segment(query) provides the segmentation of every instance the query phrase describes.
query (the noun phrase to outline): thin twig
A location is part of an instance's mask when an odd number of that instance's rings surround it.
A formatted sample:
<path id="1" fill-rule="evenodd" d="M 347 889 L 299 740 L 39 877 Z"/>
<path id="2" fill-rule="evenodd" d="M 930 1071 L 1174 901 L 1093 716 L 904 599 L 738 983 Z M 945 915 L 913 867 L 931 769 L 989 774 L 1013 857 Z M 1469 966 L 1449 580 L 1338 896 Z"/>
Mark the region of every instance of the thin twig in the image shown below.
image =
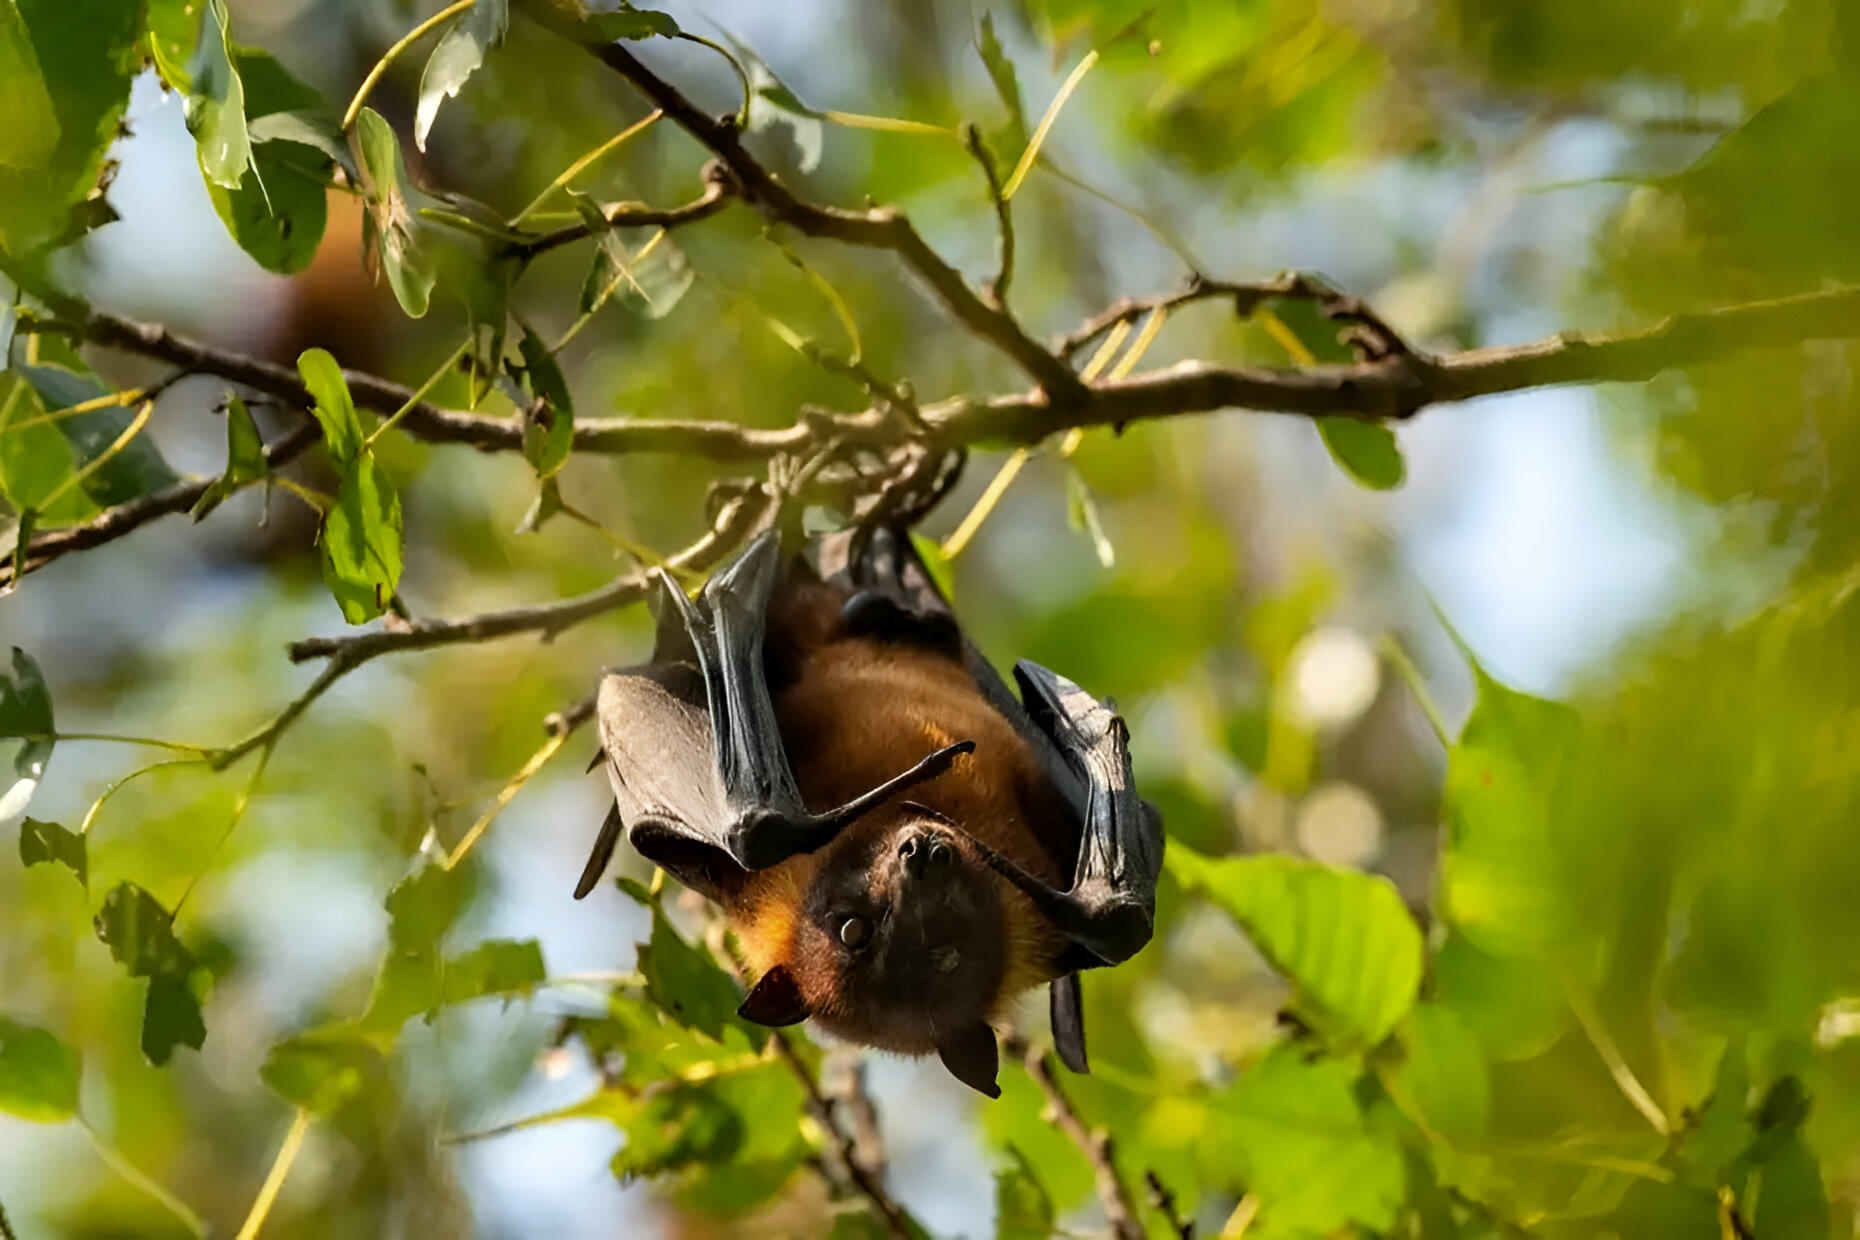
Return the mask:
<path id="1" fill-rule="evenodd" d="M 36 531 L 26 550 L 24 566 L 28 574 L 67 554 L 110 542 L 159 517 L 190 511 L 215 479 L 199 478 L 181 482 L 105 509 L 80 523 L 55 529 Z M 297 427 L 264 449 L 267 472 L 292 460 L 321 438 L 316 425 L 308 423 Z M 0 594 L 13 584 L 13 563 L 11 557 L 0 557 Z"/>
<path id="2" fill-rule="evenodd" d="M 878 1125 L 877 1112 L 866 1089 L 863 1055 L 854 1048 L 842 1047 L 829 1052 L 823 1074 L 831 1081 L 824 1089 L 846 1116 L 852 1137 L 852 1154 L 866 1171 L 873 1176 L 882 1179 L 888 1166 L 888 1157 Z"/>
<path id="3" fill-rule="evenodd" d="M 1174 1195 L 1162 1182 L 1152 1168 L 1146 1171 L 1145 1180 L 1148 1191 L 1148 1202 L 1164 1219 L 1173 1234 L 1181 1240 L 1194 1240 L 1196 1229 L 1193 1219 L 1184 1219 L 1179 1213 Z"/>
<path id="4" fill-rule="evenodd" d="M 646 572 L 632 572 L 597 590 L 564 600 L 451 620 L 424 620 L 401 626 L 333 637 L 309 638 L 294 643 L 287 649 L 293 662 L 328 659 L 339 675 L 381 654 L 464 643 L 479 643 L 529 632 L 549 637 L 590 618 L 643 599 L 651 580 Z M 761 492 L 748 492 L 728 502 L 716 525 L 684 550 L 666 559 L 668 568 L 702 569 L 722 558 L 748 535 L 765 511 L 767 496 Z"/>
<path id="5" fill-rule="evenodd" d="M 581 47 L 628 80 L 667 117 L 715 154 L 733 178 L 738 194 L 768 217 L 810 236 L 836 240 L 849 245 L 890 250 L 927 285 L 947 309 L 966 329 L 1003 352 L 1024 370 L 1056 401 L 1070 401 L 1082 395 L 1082 386 L 1064 363 L 1033 339 L 1012 316 L 981 298 L 960 273 L 930 247 L 903 213 L 887 205 L 856 211 L 821 205 L 800 197 L 748 152 L 733 121 L 713 118 L 638 59 L 624 42 L 610 42 L 590 24 L 541 0 L 532 0 L 523 10 L 545 27 Z"/>
<path id="6" fill-rule="evenodd" d="M 998 308 L 1005 310 L 1007 296 L 1012 277 L 1015 254 L 1015 239 L 1010 202 L 1005 194 L 992 156 L 973 123 L 965 123 L 962 129 L 962 140 L 965 148 L 981 167 L 988 186 L 991 205 L 996 216 L 998 235 L 998 266 L 996 275 L 985 281 L 982 287 L 982 295 Z"/>
<path id="7" fill-rule="evenodd" d="M 668 229 L 695 222 L 715 214 L 727 204 L 730 197 L 728 179 L 707 173 L 704 192 L 691 202 L 672 208 L 657 208 L 634 202 L 624 202 L 607 205 L 600 210 L 609 229 L 655 226 Z M 512 252 L 526 259 L 593 235 L 594 231 L 585 221 L 552 231 L 511 247 Z"/>
<path id="8" fill-rule="evenodd" d="M 867 1200 L 893 1240 L 912 1240 L 912 1233 L 899 1206 L 894 1202 L 878 1174 L 868 1169 L 858 1157 L 854 1139 L 835 1123 L 830 1102 L 807 1065 L 796 1051 L 783 1030 L 771 1030 L 771 1045 L 803 1088 L 808 1112 L 831 1143 L 838 1162 L 843 1169 L 848 1186 Z"/>
<path id="9" fill-rule="evenodd" d="M 1026 1069 L 1047 1100 L 1043 1118 L 1056 1126 L 1080 1149 L 1093 1169 L 1098 1195 L 1115 1240 L 1145 1240 L 1145 1231 L 1138 1218 L 1132 1194 L 1116 1168 L 1113 1139 L 1106 1130 L 1089 1128 L 1074 1109 L 1055 1078 L 1049 1057 L 1043 1049 L 1027 1048 L 1024 1057 Z"/>

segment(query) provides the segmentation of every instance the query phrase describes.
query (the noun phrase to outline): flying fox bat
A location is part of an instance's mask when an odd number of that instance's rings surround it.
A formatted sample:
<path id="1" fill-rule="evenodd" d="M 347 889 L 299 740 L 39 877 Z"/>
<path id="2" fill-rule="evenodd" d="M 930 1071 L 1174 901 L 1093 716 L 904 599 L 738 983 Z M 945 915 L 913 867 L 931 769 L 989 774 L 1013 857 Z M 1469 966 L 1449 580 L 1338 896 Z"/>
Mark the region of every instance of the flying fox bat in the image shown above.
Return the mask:
<path id="1" fill-rule="evenodd" d="M 935 1053 L 960 1081 L 998 1097 L 995 1022 L 1018 993 L 1049 982 L 1054 1042 L 1069 1069 L 1088 1070 L 1078 973 L 1124 961 L 1150 940 L 1163 841 L 1159 817 L 1134 789 L 1124 721 L 1072 682 L 1028 661 L 1017 664 L 1018 699 L 973 647 L 902 531 L 876 527 L 818 539 L 813 560 L 784 553 L 771 530 L 692 598 L 661 572 L 653 662 L 606 675 L 597 696 L 602 751 L 615 799 L 575 893 L 579 899 L 597 884 L 623 831 L 640 853 L 725 909 L 757 977 L 739 1013 L 768 1027 L 812 1021 L 833 1036 L 909 1055 Z"/>

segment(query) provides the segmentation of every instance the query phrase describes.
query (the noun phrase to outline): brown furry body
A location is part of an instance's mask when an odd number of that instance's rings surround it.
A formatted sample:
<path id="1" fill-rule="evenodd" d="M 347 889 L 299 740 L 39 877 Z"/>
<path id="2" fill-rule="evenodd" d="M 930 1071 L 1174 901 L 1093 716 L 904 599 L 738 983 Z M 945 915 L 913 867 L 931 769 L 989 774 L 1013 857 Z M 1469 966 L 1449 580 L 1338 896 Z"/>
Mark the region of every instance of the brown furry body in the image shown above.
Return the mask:
<path id="1" fill-rule="evenodd" d="M 938 1013 L 876 1012 L 847 993 L 846 971 L 833 942 L 808 927 L 809 891 L 830 870 L 869 866 L 880 845 L 928 809 L 952 823 L 951 843 L 984 884 L 993 886 L 998 924 L 975 927 L 969 949 L 993 952 L 981 1017 L 993 1023 L 1018 993 L 1051 980 L 1062 941 L 1019 890 L 989 870 L 962 838 L 978 837 L 1034 875 L 1064 888 L 1060 867 L 1070 860 L 1055 843 L 1074 831 L 1052 804 L 1052 791 L 1024 737 L 985 699 L 961 661 L 941 649 L 848 635 L 840 622 L 843 593 L 808 582 L 790 590 L 771 610 L 767 645 L 771 690 L 787 754 L 803 798 L 813 810 L 839 804 L 890 778 L 918 757 L 959 740 L 974 740 L 976 749 L 943 774 L 862 819 L 831 845 L 752 875 L 728 903 L 733 925 L 759 973 L 781 964 L 795 976 L 814 1019 L 831 1033 L 910 1054 L 931 1051 Z"/>

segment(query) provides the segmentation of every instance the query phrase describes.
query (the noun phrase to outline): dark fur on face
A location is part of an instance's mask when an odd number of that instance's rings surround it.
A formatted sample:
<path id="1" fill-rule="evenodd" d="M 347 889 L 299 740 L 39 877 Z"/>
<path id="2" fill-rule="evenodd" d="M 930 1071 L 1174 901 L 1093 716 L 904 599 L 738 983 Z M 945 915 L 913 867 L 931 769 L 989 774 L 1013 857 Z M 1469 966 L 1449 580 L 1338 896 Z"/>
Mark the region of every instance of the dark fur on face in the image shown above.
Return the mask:
<path id="1" fill-rule="evenodd" d="M 974 855 L 964 836 L 933 817 L 916 815 L 886 830 L 855 835 L 826 849 L 806 892 L 789 962 L 817 1022 L 828 1032 L 908 1054 L 934 1051 L 941 1033 L 985 1018 L 1000 988 L 1004 971 L 1001 897 L 997 878 Z"/>

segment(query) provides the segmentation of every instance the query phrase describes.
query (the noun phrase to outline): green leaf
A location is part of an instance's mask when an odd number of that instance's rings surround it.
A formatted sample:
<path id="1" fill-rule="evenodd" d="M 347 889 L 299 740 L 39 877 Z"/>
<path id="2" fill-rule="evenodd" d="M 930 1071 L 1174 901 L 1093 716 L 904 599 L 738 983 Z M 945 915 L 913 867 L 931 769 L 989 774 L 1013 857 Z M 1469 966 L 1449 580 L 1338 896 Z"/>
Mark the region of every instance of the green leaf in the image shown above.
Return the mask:
<path id="1" fill-rule="evenodd" d="M 1431 1133 L 1455 1142 L 1474 1141 L 1484 1136 L 1491 1103 L 1488 1067 L 1483 1049 L 1468 1024 L 1451 1009 L 1432 1003 L 1416 1004 L 1398 1035 L 1406 1053 L 1396 1073 L 1397 1086 L 1406 1100 L 1413 1104 Z"/>
<path id="2" fill-rule="evenodd" d="M 315 113 L 327 107 L 320 91 L 293 76 L 275 56 L 261 48 L 235 45 L 231 50 L 234 67 L 241 81 L 249 136 L 251 124 L 260 118 L 283 113 Z"/>
<path id="3" fill-rule="evenodd" d="M 272 141 L 254 147 L 251 154 L 252 175 L 231 189 L 210 180 L 207 191 L 217 213 L 238 245 L 265 269 L 284 275 L 307 269 L 319 246 L 327 223 L 327 190 L 330 162 L 319 148 L 287 141 Z"/>
<path id="4" fill-rule="evenodd" d="M 1423 961 L 1422 937 L 1395 887 L 1387 879 L 1280 855 L 1211 859 L 1175 846 L 1167 854 L 1171 870 L 1186 888 L 1202 893 L 1236 920 L 1270 964 L 1296 988 L 1295 1008 L 1312 1027 L 1345 1047 L 1367 1048 L 1378 1044 L 1411 1009 L 1418 991 Z"/>
<path id="5" fill-rule="evenodd" d="M 42 421 L 47 411 L 35 387 L 16 369 L 0 372 L 0 495 L 18 511 L 35 511 L 39 525 L 67 524 L 93 515 L 97 508 L 83 488 L 62 486 L 81 464 L 73 446 L 61 431 L 61 423 Z"/>
<path id="6" fill-rule="evenodd" d="M 424 953 L 435 947 L 455 920 L 461 905 L 462 895 L 455 875 L 435 864 L 422 864 L 419 869 L 397 883 L 386 898 L 385 907 L 390 916 L 389 938 L 392 951 L 413 955 Z"/>
<path id="7" fill-rule="evenodd" d="M 1015 67 L 1004 51 L 995 30 L 991 13 L 984 12 L 979 23 L 976 44 L 978 52 L 992 82 L 1008 113 L 1008 128 L 1004 138 L 1017 151 L 1025 148 L 1028 132 L 1022 98 Z"/>
<path id="8" fill-rule="evenodd" d="M 261 1078 L 275 1093 L 294 1105 L 316 1115 L 326 1115 L 382 1077 L 384 1066 L 381 1052 L 368 1040 L 340 1027 L 302 1033 L 273 1046 L 260 1070 Z"/>
<path id="9" fill-rule="evenodd" d="M 1010 1146 L 1007 1151 L 1011 1163 L 995 1173 L 996 1240 L 1045 1240 L 1053 1233 L 1054 1213 L 1052 1202 L 1038 1181 L 1028 1160 L 1017 1148 Z"/>
<path id="10" fill-rule="evenodd" d="M 683 1025 L 720 1040 L 727 1025 L 736 1024 L 735 1011 L 742 1000 L 736 985 L 707 952 L 683 941 L 660 910 L 655 906 L 649 942 L 638 945 L 638 969 L 645 978 L 647 994 L 658 1007 Z"/>
<path id="11" fill-rule="evenodd" d="M 523 359 L 522 380 L 531 397 L 523 411 L 523 453 L 541 479 L 549 479 L 559 472 L 569 456 L 573 440 L 573 415 L 572 400 L 561 370 L 544 342 L 526 329 L 518 348 Z"/>
<path id="12" fill-rule="evenodd" d="M 19 854 L 23 865 L 28 868 L 37 864 L 54 862 L 64 865 L 74 873 L 81 885 L 88 886 L 88 864 L 86 842 L 83 837 L 56 824 L 27 817 L 22 823 L 19 846 Z"/>
<path id="13" fill-rule="evenodd" d="M 348 390 L 341 368 L 331 354 L 321 348 L 312 348 L 298 358 L 298 370 L 314 403 L 312 412 L 322 426 L 325 446 L 332 464 L 340 471 L 346 471 L 359 454 L 367 434 Z"/>
<path id="14" fill-rule="evenodd" d="M 488 50 L 499 45 L 504 39 L 508 23 L 508 0 L 478 0 L 474 7 L 453 22 L 435 47 L 422 74 L 416 112 L 415 130 L 416 144 L 422 152 L 440 104 L 447 98 L 456 97 L 462 86 L 481 65 Z"/>
<path id="15" fill-rule="evenodd" d="M 176 1048 L 183 1046 L 198 1050 L 203 1046 L 206 1034 L 202 1010 L 187 975 L 162 974 L 151 978 L 147 995 L 140 1044 L 145 1056 L 156 1066 L 166 1065 Z"/>
<path id="16" fill-rule="evenodd" d="M 38 513 L 36 509 L 28 507 L 20 511 L 15 526 L 11 532 L 12 544 L 11 555 L 14 583 L 25 575 L 31 546 L 38 523 Z"/>
<path id="17" fill-rule="evenodd" d="M 227 429 L 227 465 L 221 476 L 208 486 L 190 512 L 197 523 L 243 485 L 264 477 L 267 471 L 263 442 L 245 402 L 237 394 L 229 394 L 224 407 Z"/>
<path id="18" fill-rule="evenodd" d="M 1106 534 L 1096 500 L 1076 466 L 1068 462 L 1067 477 L 1068 523 L 1074 531 L 1089 535 L 1096 555 L 1102 567 L 1109 569 L 1114 567 L 1116 558 L 1115 549 Z"/>
<path id="19" fill-rule="evenodd" d="M 342 135 L 337 119 L 319 111 L 284 111 L 272 113 L 253 119 L 249 126 L 249 135 L 255 146 L 273 143 L 289 144 L 312 148 L 322 153 L 332 163 L 342 168 L 352 181 L 360 182 L 359 166 Z"/>
<path id="20" fill-rule="evenodd" d="M 1342 1062 L 1328 1058 L 1308 1060 L 1298 1047 L 1283 1042 L 1210 1101 L 1208 1128 L 1195 1147 L 1214 1175 L 1257 1196 L 1261 1204 L 1258 1223 L 1272 1235 L 1325 1236 L 1359 1227 L 1378 1233 L 1392 1227 L 1405 1194 L 1405 1171 L 1399 1145 L 1390 1135 L 1371 1131 L 1355 1098 L 1353 1073 Z"/>
<path id="21" fill-rule="evenodd" d="M 443 995 L 445 1003 L 458 1003 L 489 996 L 511 997 L 530 994 L 547 976 L 539 942 L 530 940 L 488 940 L 447 961 L 444 972 Z"/>
<path id="22" fill-rule="evenodd" d="M 165 1065 L 178 1045 L 198 1050 L 204 1043 L 206 1032 L 199 1002 L 190 982 L 197 961 L 173 933 L 172 916 L 151 894 L 136 884 L 124 882 L 111 890 L 96 918 L 96 932 L 130 976 L 149 978 L 141 1037 L 142 1050 L 153 1064 Z"/>
<path id="23" fill-rule="evenodd" d="M 814 172 L 819 165 L 824 147 L 824 114 L 806 105 L 753 50 L 730 37 L 729 42 L 748 79 L 751 91 L 746 131 L 752 134 L 768 132 L 779 127 L 786 127 L 795 148 L 797 169 L 804 174 Z"/>
<path id="24" fill-rule="evenodd" d="M 9 479 L 7 490 L 17 485 L 23 495 L 44 497 L 63 485 L 70 474 L 110 451 L 131 425 L 135 415 L 118 404 L 75 415 L 61 414 L 53 421 L 8 429 L 0 440 L 0 473 Z M 98 508 L 124 503 L 180 481 L 147 434 L 132 439 L 84 477 L 81 485 L 66 489 L 51 511 L 55 520 L 91 515 Z M 110 397 L 113 392 L 87 370 L 46 364 L 14 366 L 10 372 L 30 385 L 42 410 L 57 411 Z M 33 402 L 0 393 L 0 428 L 27 421 Z M 82 362 L 73 357 L 71 365 L 82 368 Z"/>
<path id="25" fill-rule="evenodd" d="M 402 515 L 398 494 L 374 455 L 364 452 L 344 474 L 334 505 L 326 515 L 321 535 L 323 576 L 348 623 L 359 624 L 382 615 L 396 590 L 402 569 Z"/>
<path id="26" fill-rule="evenodd" d="M 1578 730 L 1577 715 L 1566 706 L 1514 691 L 1494 680 L 1475 661 L 1473 668 L 1477 701 L 1449 755 L 1445 794 L 1448 837 L 1443 867 L 1442 906 L 1449 923 L 1480 949 L 1495 956 L 1540 955 L 1562 947 L 1579 927 L 1579 914 L 1567 904 L 1563 864 L 1551 832 L 1558 785 Z"/>
<path id="27" fill-rule="evenodd" d="M 1482 951 L 1456 930 L 1448 934 L 1431 961 L 1434 1002 L 1453 1011 L 1476 1036 L 1489 1057 L 1502 1063 L 1528 1059 L 1550 1049 L 1574 1020 L 1560 980 L 1552 969 L 1521 967 L 1515 958 L 1500 958 Z"/>
<path id="28" fill-rule="evenodd" d="M 884 1221 L 871 1208 L 841 1208 L 834 1212 L 832 1226 L 826 1240 L 888 1240 L 892 1233 Z M 1050 1233 L 1040 1233 L 1043 1238 Z"/>
<path id="29" fill-rule="evenodd" d="M 34 1122 L 59 1123 L 77 1115 L 82 1061 L 76 1049 L 48 1031 L 0 1016 L 0 1111 Z"/>
<path id="30" fill-rule="evenodd" d="M 109 892 L 96 918 L 96 931 L 117 962 L 123 965 L 132 977 L 185 974 L 191 971 L 194 963 L 191 955 L 173 933 L 171 914 L 147 891 L 134 883 L 122 882 Z"/>
<path id="31" fill-rule="evenodd" d="M 943 552 L 941 543 L 914 530 L 911 533 L 912 544 L 931 579 L 944 599 L 953 601 L 955 596 L 953 566 L 949 557 Z"/>
<path id="32" fill-rule="evenodd" d="M 680 33 L 680 28 L 671 16 L 655 10 L 638 9 L 623 0 L 617 10 L 589 15 L 586 20 L 591 27 L 609 41 L 638 40 L 653 37 L 674 37 Z"/>
<path id="33" fill-rule="evenodd" d="M 66 244 L 114 217 L 102 195 L 110 174 L 105 158 L 125 111 L 131 80 L 138 70 L 143 29 L 141 5 L 114 0 L 8 0 L 1 8 L 24 25 L 38 79 L 51 101 L 56 123 L 34 136 L 9 106 L 0 109 L 0 128 L 25 144 L 20 153 L 34 157 L 30 168 L 0 163 L 0 250 L 15 257 L 38 256 Z M 10 68 L 0 71 L 0 82 L 21 82 L 19 105 L 31 109 L 31 71 L 22 64 L 20 78 Z M 46 133 L 56 137 L 55 148 L 41 154 L 37 145 Z M 15 60 L 22 60 L 25 48 L 15 45 Z M 16 37 L 20 25 L 8 21 Z"/>
<path id="34" fill-rule="evenodd" d="M 156 69 L 166 85 L 185 94 L 192 89 L 192 78 L 187 67 L 198 44 L 206 0 L 147 0 L 147 24 L 148 42 Z"/>
<path id="35" fill-rule="evenodd" d="M 250 162 L 251 150 L 247 129 L 244 85 L 234 62 L 226 0 L 208 0 L 208 18 L 192 69 L 194 92 L 188 100 L 187 127 L 196 139 L 198 163 L 208 183 L 236 190 Z"/>
<path id="36" fill-rule="evenodd" d="M 392 290 L 405 313 L 416 319 L 427 312 L 437 273 L 432 259 L 416 239 L 415 220 L 409 201 L 411 188 L 397 138 L 390 124 L 371 108 L 362 108 L 357 123 L 364 186 L 369 209 L 367 237 L 378 252 Z"/>
<path id="37" fill-rule="evenodd" d="M 26 742 L 14 757 L 14 771 L 24 780 L 40 780 L 55 744 L 48 737 L 55 732 L 52 701 L 38 664 L 20 648 L 13 647 L 11 653 L 11 673 L 0 669 L 0 740 L 40 737 Z M 9 805 L 8 810 L 0 811 L 0 819 L 13 811 Z"/>
<path id="38" fill-rule="evenodd" d="M 1324 416 L 1316 419 L 1317 428 L 1326 447 L 1337 464 L 1362 485 L 1374 490 L 1387 490 L 1399 487 L 1405 478 L 1405 464 L 1393 430 L 1385 424 L 1341 416 Z"/>
<path id="39" fill-rule="evenodd" d="M 23 170 L 39 170 L 49 163 L 57 149 L 60 131 L 54 103 L 42 75 L 27 27 L 13 0 L 0 0 L 0 115 L 8 119 L 0 129 L 0 166 Z"/>

